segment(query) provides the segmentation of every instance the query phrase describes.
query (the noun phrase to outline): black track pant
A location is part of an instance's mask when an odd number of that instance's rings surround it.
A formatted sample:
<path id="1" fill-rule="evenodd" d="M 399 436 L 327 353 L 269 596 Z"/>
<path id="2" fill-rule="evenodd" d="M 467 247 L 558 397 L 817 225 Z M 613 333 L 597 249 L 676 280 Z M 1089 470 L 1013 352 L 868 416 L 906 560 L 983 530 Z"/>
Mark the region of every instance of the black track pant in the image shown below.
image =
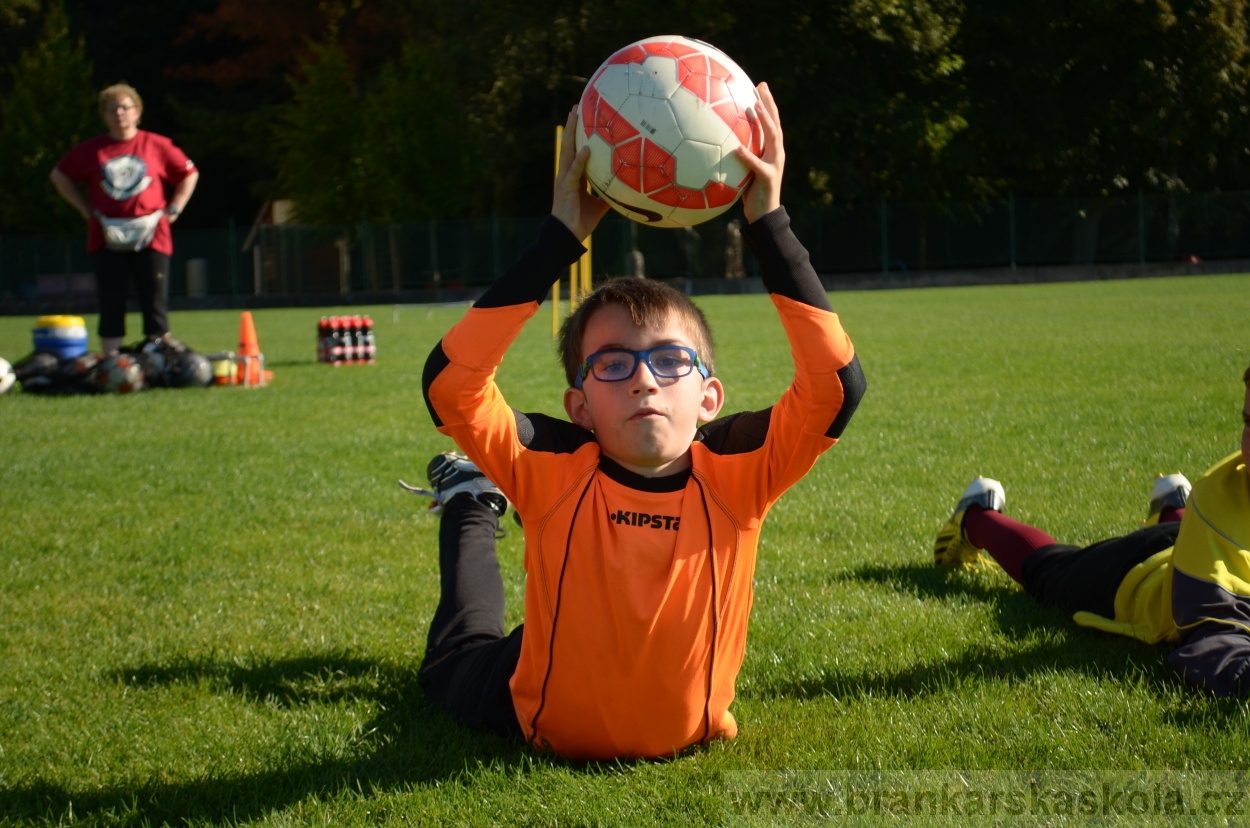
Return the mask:
<path id="1" fill-rule="evenodd" d="M 97 279 L 99 318 L 98 335 L 103 338 L 118 338 L 126 336 L 125 319 L 129 283 L 133 277 L 143 317 L 143 334 L 148 337 L 160 336 L 169 332 L 168 303 L 170 256 L 148 248 L 140 251 L 113 251 L 102 248 L 91 253 Z"/>
<path id="2" fill-rule="evenodd" d="M 428 697 L 462 724 L 474 730 L 521 738 L 508 683 L 517 666 L 523 629 L 519 625 L 509 636 L 504 633 L 504 591 L 497 558 L 495 536 L 499 521 L 493 512 L 466 492 L 450 499 L 441 517 L 439 548 L 441 595 L 429 632 L 426 654 L 418 678 Z"/>
<path id="3" fill-rule="evenodd" d="M 1027 593 L 1044 603 L 1056 605 L 1070 612 L 1088 611 L 1107 618 L 1115 618 L 1114 605 L 1115 595 L 1123 579 L 1133 567 L 1155 554 L 1174 545 L 1180 526 L 1180 522 L 1167 522 L 1142 528 L 1127 535 L 1100 542 L 1084 548 L 1060 544 L 1045 546 L 1032 553 L 1023 563 L 1023 585 Z"/>

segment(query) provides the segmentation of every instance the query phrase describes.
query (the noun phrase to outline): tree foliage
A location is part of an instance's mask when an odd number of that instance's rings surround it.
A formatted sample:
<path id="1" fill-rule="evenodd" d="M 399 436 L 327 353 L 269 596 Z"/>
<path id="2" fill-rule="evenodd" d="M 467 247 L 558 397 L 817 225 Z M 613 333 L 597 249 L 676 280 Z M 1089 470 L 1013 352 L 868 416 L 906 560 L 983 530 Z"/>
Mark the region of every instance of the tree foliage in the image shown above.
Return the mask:
<path id="1" fill-rule="evenodd" d="M 465 213 L 473 202 L 476 142 L 473 127 L 452 93 L 456 83 L 445 64 L 416 42 L 406 44 L 400 56 L 366 83 L 353 72 L 346 53 L 337 42 L 316 43 L 310 56 L 300 61 L 298 79 L 291 78 L 293 93 L 289 102 L 279 107 L 273 132 L 279 159 L 275 192 L 295 201 L 297 214 L 301 221 L 332 224 L 354 219 L 381 221 L 412 221 Z"/>
<path id="2" fill-rule="evenodd" d="M 273 128 L 275 143 L 280 158 L 277 185 L 282 194 L 295 200 L 299 219 L 306 222 L 327 223 L 365 217 L 367 205 L 358 123 L 358 102 L 353 77 L 343 52 L 332 42 L 315 45 L 312 56 L 301 62 L 303 77 L 294 87 L 292 99 L 281 108 Z"/>
<path id="3" fill-rule="evenodd" d="M 477 198 L 484 187 L 474 187 L 481 169 L 478 131 L 454 93 L 458 84 L 449 64 L 433 50 L 410 40 L 397 61 L 383 69 L 364 97 L 362 131 L 369 174 L 373 217 L 383 220 L 416 220 L 463 214 L 477 205 L 489 204 L 488 198 Z"/>
<path id="4" fill-rule="evenodd" d="M 962 80 L 963 58 L 954 48 L 962 4 L 954 0 L 917 0 L 905 3 L 894 0 L 812 0 L 793 6 L 790 13 L 764 29 L 763 73 L 779 96 L 786 128 L 790 188 L 806 185 L 811 198 L 821 203 L 858 201 L 863 199 L 926 200 L 947 198 L 960 193 L 960 176 L 947 161 L 947 150 L 953 138 L 966 128 L 966 103 Z"/>
<path id="5" fill-rule="evenodd" d="M 17 54 L 29 45 L 30 33 L 38 30 L 40 4 L 38 0 L 0 0 L 0 55 Z M 7 89 L 7 84 L 0 80 L 0 90 Z"/>
<path id="6" fill-rule="evenodd" d="M 101 130 L 95 114 L 95 96 L 91 82 L 91 66 L 86 58 L 82 39 L 71 36 L 61 0 L 53 0 L 45 11 L 40 38 L 21 53 L 11 70 L 11 86 L 0 101 L 0 147 L 4 148 L 4 161 L 0 166 L 0 191 L 6 194 L 0 201 L 0 227 L 6 232 L 41 232 L 71 229 L 81 225 L 81 217 L 58 197 L 47 179 L 54 165 L 69 147 Z"/>
<path id="7" fill-rule="evenodd" d="M 965 59 L 969 126 L 958 169 L 997 191 L 1010 190 L 1023 195 L 1102 195 L 1129 188 L 1157 191 L 1234 189 L 1249 186 L 1246 151 L 1247 36 L 1245 3 L 1240 0 L 1094 0 L 1079 5 L 1060 0 L 969 0 L 957 44 Z"/>
<path id="8" fill-rule="evenodd" d="M 790 204 L 971 199 L 986 196 L 1094 196 L 1125 190 L 1172 192 L 1250 189 L 1250 119 L 1245 101 L 1250 67 L 1245 0 L 885 0 L 796 0 L 766 8 L 741 0 L 674 0 L 660 6 L 640 0 L 194 0 L 181 12 L 151 0 L 135 0 L 127 14 L 186 15 L 181 31 L 158 65 L 152 42 L 135 51 L 118 42 L 102 53 L 151 61 L 186 146 L 203 169 L 205 198 L 219 180 L 254 198 L 295 198 L 302 218 L 329 223 L 495 214 L 538 215 L 548 209 L 552 136 L 599 63 L 618 47 L 644 36 L 672 31 L 707 40 L 726 50 L 757 80 L 768 80 L 781 105 L 788 151 L 786 199 Z M 33 0 L 0 0 L 0 38 L 30 44 Z M 73 61 L 56 67 L 46 83 L 75 84 Z M 22 68 L 11 66 L 14 90 Z"/>

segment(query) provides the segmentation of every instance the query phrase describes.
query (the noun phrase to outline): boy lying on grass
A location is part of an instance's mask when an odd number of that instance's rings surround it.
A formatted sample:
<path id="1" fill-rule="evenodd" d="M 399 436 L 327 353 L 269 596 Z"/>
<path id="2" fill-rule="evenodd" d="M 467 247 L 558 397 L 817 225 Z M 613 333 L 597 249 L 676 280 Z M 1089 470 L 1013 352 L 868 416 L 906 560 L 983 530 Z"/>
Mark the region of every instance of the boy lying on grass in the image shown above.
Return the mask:
<path id="1" fill-rule="evenodd" d="M 1165 640 L 1181 644 L 1168 659 L 1191 683 L 1220 696 L 1250 695 L 1250 500 L 1250 474 L 1245 463 L 1250 454 L 1250 370 L 1242 376 L 1246 387 L 1240 450 L 1216 464 L 1192 487 L 1181 473 L 1158 477 L 1153 488 L 1145 526 L 1137 531 L 1083 548 L 1060 544 L 1045 532 L 1003 516 L 1004 492 L 998 481 L 977 477 L 965 491 L 949 521 L 940 529 L 935 545 L 935 562 L 940 566 L 969 568 L 981 565 L 984 550 L 1035 599 L 1073 612 L 1076 623 L 1154 643 Z"/>
<path id="2" fill-rule="evenodd" d="M 863 394 L 864 382 L 855 353 L 779 202 L 784 155 L 778 111 L 765 84 L 759 86 L 763 105 L 752 116 L 767 142 L 762 159 L 739 151 L 755 178 L 742 198 L 749 240 L 790 341 L 796 369 L 793 383 L 772 408 L 716 419 L 725 400 L 722 382 L 715 376 L 711 337 L 701 311 L 682 293 L 647 279 L 616 279 L 599 288 L 565 321 L 559 346 L 567 381 L 563 404 L 571 422 L 510 409 L 493 380 L 506 351 L 558 277 L 576 260 L 608 206 L 588 192 L 582 177 L 589 151 L 574 152 L 575 109 L 566 124 L 552 208 L 535 242 L 438 343 L 425 365 L 424 392 L 434 422 L 467 456 L 444 452 L 428 469 L 440 525 L 441 598 L 432 622 L 420 679 L 430 698 L 469 728 L 519 736 L 538 748 L 579 759 L 670 756 L 688 746 L 734 736 L 738 727 L 729 709 L 744 653 L 759 531 L 769 508 L 838 439 Z M 495 550 L 495 532 L 510 501 L 524 524 L 526 577 L 524 624 L 505 635 L 503 587 Z"/>

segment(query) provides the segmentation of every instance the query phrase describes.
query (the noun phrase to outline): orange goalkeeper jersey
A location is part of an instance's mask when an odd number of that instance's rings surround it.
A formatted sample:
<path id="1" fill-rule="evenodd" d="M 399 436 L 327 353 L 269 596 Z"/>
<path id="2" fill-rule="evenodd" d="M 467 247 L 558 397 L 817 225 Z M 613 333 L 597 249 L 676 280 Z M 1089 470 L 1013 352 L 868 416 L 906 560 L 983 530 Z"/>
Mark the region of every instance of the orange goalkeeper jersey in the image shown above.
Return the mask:
<path id="1" fill-rule="evenodd" d="M 512 501 L 525 524 L 525 609 L 520 658 L 510 686 L 520 729 L 531 743 L 569 757 L 592 759 L 669 756 L 689 745 L 735 735 L 738 725 L 729 709 L 745 649 L 759 531 L 769 508 L 837 439 L 863 388 L 852 345 L 822 293 L 810 304 L 812 272 L 782 210 L 755 230 L 757 255 L 785 287 L 797 277 L 806 288 L 774 292 L 772 297 L 791 345 L 796 370 L 792 384 L 771 409 L 727 416 L 701 428 L 692 447 L 692 467 L 686 472 L 656 479 L 636 475 L 602 456 L 593 434 L 565 420 L 511 410 L 494 382 L 495 371 L 512 341 L 539 306 L 536 301 L 473 309 L 443 338 L 426 376 L 427 400 L 437 423 Z"/>

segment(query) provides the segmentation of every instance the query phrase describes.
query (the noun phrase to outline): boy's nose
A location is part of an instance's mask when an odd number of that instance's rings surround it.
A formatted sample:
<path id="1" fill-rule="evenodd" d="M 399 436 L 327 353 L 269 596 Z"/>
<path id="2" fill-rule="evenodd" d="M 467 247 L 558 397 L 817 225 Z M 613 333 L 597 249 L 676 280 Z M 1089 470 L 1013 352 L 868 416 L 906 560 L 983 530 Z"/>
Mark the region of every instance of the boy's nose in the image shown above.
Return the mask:
<path id="1" fill-rule="evenodd" d="M 634 373 L 630 379 L 631 390 L 639 392 L 649 390 L 653 388 L 658 388 L 658 383 L 651 368 L 641 359 L 637 361 Z"/>

